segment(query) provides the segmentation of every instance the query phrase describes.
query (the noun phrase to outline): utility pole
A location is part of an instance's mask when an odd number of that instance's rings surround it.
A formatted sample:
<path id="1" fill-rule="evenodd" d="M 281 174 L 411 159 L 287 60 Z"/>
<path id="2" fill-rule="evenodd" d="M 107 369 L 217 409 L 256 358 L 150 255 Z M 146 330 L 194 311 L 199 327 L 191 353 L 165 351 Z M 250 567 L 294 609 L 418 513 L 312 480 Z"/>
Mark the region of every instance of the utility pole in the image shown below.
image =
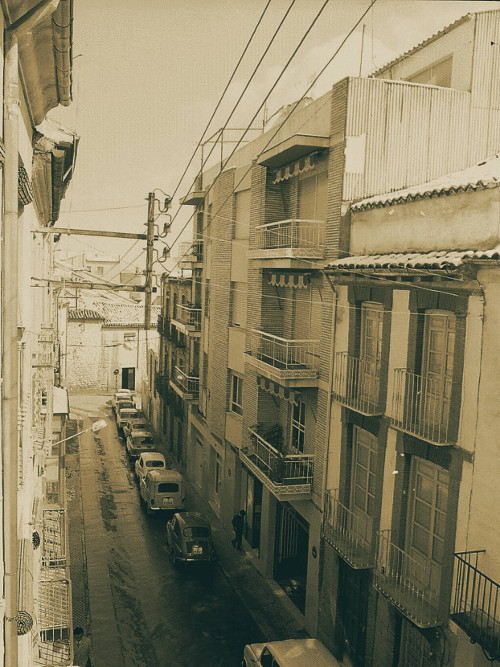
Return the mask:
<path id="1" fill-rule="evenodd" d="M 145 306 L 144 310 L 145 318 L 145 323 L 144 327 L 146 331 L 150 329 L 151 317 L 151 300 L 152 288 L 153 266 L 154 232 L 154 216 L 155 196 L 153 191 L 148 194 L 148 217 L 146 225 L 147 229 L 146 237 L 147 241 L 146 252 L 145 289 Z"/>

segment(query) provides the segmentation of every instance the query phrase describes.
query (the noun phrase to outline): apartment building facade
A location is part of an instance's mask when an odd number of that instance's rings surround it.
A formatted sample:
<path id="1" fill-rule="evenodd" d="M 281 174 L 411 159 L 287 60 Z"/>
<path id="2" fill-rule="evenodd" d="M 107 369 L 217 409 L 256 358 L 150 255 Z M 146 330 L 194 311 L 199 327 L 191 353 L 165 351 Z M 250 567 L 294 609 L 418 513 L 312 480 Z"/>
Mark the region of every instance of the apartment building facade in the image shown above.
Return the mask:
<path id="1" fill-rule="evenodd" d="M 357 266 L 347 278 L 337 266 L 344 255 L 377 252 L 380 231 L 376 223 L 359 225 L 351 202 L 417 185 L 465 168 L 499 150 L 496 87 L 482 85 L 498 65 L 498 50 L 485 47 L 499 38 L 498 12 L 469 15 L 369 78 L 347 78 L 335 84 L 329 93 L 296 109 L 289 117 L 242 148 L 220 169 L 207 172 L 182 202 L 194 206 L 193 249 L 184 256 L 192 261 L 191 300 L 201 319 L 192 350 L 199 375 L 199 396 L 184 396 L 187 422 L 183 463 L 228 529 L 235 510 L 246 509 L 245 543 L 257 569 L 280 584 L 304 617 L 305 627 L 351 664 L 392 664 L 383 660 L 409 660 L 422 638 L 412 618 L 390 623 L 379 610 L 392 594 L 376 582 L 378 557 L 376 544 L 384 544 L 391 564 L 404 543 L 376 532 L 390 528 L 404 535 L 402 506 L 382 524 L 372 518 L 386 515 L 392 485 L 406 502 L 411 484 L 433 489 L 432 517 L 438 523 L 445 493 L 458 504 L 456 489 L 461 457 L 453 448 L 455 441 L 431 442 L 402 427 L 394 428 L 385 406 L 386 393 L 393 390 L 397 362 L 400 403 L 421 395 L 425 364 L 435 363 L 431 341 L 457 354 L 452 373 L 459 373 L 466 328 L 462 296 L 453 295 L 449 282 L 437 302 L 421 289 L 395 290 L 376 280 L 359 279 Z M 389 253 L 394 238 L 410 249 L 404 218 L 398 217 L 398 224 L 384 231 Z M 399 344 L 410 331 L 393 325 L 407 311 L 413 337 L 407 346 Z M 401 472 L 386 456 L 387 443 L 391 437 L 402 464 Z M 440 438 L 456 438 L 457 420 L 442 433 L 443 412 L 436 426 Z M 362 548 L 348 534 L 353 522 L 370 543 Z M 440 238 L 446 250 L 458 247 L 465 225 L 452 238 Z M 404 657 L 393 646 L 398 635 L 407 637 Z M 451 585 L 453 557 L 448 554 L 445 587 Z M 461 401 L 456 387 L 447 399 L 450 408 Z M 451 521 L 444 527 L 448 546 L 453 527 Z M 437 242 L 435 227 L 427 233 Z M 430 648 L 426 660 L 437 655 Z"/>

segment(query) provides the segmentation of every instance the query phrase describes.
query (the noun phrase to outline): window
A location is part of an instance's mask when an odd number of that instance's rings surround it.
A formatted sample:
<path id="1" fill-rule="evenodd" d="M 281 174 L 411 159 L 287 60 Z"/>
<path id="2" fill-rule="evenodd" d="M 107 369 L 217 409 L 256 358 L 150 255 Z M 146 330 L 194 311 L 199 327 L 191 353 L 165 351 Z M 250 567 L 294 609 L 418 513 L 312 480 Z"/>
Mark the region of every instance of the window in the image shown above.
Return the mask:
<path id="1" fill-rule="evenodd" d="M 221 474 L 222 470 L 221 469 L 221 458 L 219 454 L 216 455 L 215 476 L 215 493 L 217 497 L 220 492 L 221 482 L 222 484 Z"/>
<path id="2" fill-rule="evenodd" d="M 250 198 L 251 190 L 246 190 L 240 191 L 235 194 L 235 218 L 234 239 L 248 240 L 249 237 L 250 217 Z"/>
<path id="3" fill-rule="evenodd" d="M 375 510 L 376 468 L 377 462 L 377 440 L 373 435 L 355 426 L 353 436 L 351 499 L 351 509 L 358 511 L 369 516 L 374 516 Z"/>
<path id="4" fill-rule="evenodd" d="M 245 283 L 241 282 L 231 282 L 231 308 L 230 321 L 232 326 L 246 327 L 246 319 L 247 314 L 246 310 L 247 306 L 247 287 Z"/>
<path id="5" fill-rule="evenodd" d="M 231 411 L 241 415 L 243 413 L 242 402 L 242 395 L 243 379 L 237 375 L 231 374 Z"/>
<path id="6" fill-rule="evenodd" d="M 305 426 L 306 408 L 305 403 L 299 400 L 298 403 L 293 405 L 292 411 L 291 434 L 291 445 L 293 449 L 302 452 L 304 451 L 305 431 Z"/>
<path id="7" fill-rule="evenodd" d="M 96 274 L 102 276 L 104 272 L 104 268 L 101 266 L 97 266 L 96 269 Z"/>
<path id="8" fill-rule="evenodd" d="M 444 87 L 451 87 L 452 72 L 453 56 L 451 55 L 446 58 L 438 62 L 434 63 L 419 73 L 407 79 L 411 82 L 423 84 L 434 85 Z"/>

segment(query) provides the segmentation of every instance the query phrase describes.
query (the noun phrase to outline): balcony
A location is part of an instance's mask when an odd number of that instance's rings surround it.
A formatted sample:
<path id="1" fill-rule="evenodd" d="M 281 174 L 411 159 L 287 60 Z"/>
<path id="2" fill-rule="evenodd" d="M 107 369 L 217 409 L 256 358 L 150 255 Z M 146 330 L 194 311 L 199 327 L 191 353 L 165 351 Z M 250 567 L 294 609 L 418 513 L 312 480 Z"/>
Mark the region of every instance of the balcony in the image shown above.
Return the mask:
<path id="1" fill-rule="evenodd" d="M 248 468 L 271 492 L 279 500 L 287 500 L 308 499 L 312 491 L 312 487 L 314 468 L 314 455 L 298 453 L 294 454 L 282 454 L 253 429 L 249 429 L 250 439 L 250 445 L 240 450 L 240 459 Z"/>
<path id="2" fill-rule="evenodd" d="M 67 563 L 67 533 L 66 510 L 62 508 L 43 509 L 42 538 L 42 568 L 58 568 L 65 567 Z"/>
<path id="3" fill-rule="evenodd" d="M 248 254 L 249 258 L 261 261 L 258 265 L 264 268 L 296 268 L 311 269 L 311 260 L 321 260 L 324 256 L 325 234 L 325 222 L 318 220 L 305 220 L 294 218 L 256 226 L 256 242 L 257 248 L 252 249 Z"/>
<path id="4" fill-rule="evenodd" d="M 353 569 L 368 569 L 375 566 L 375 547 L 376 543 L 375 526 L 373 518 L 364 513 L 352 511 L 338 501 L 338 490 L 327 491 L 322 528 L 322 536 Z"/>
<path id="5" fill-rule="evenodd" d="M 194 265 L 203 263 L 203 239 L 198 239 L 191 242 L 183 243 L 181 244 L 180 253 L 180 263 L 183 268 L 193 268 Z"/>
<path id="6" fill-rule="evenodd" d="M 178 367 L 175 367 L 174 377 L 170 381 L 170 387 L 180 396 L 185 400 L 194 400 L 198 398 L 199 392 L 199 376 L 195 375 L 189 375 L 182 369 Z"/>
<path id="7" fill-rule="evenodd" d="M 485 553 L 483 550 L 455 553 L 455 588 L 452 603 L 451 619 L 468 635 L 473 643 L 479 644 L 491 659 L 500 660 L 500 585 L 481 572 L 478 568 L 480 554 Z"/>
<path id="8" fill-rule="evenodd" d="M 349 408 L 368 416 L 382 415 L 384 411 L 384 403 L 380 396 L 380 361 L 366 358 L 359 358 L 349 355 L 345 351 L 335 354 L 334 377 L 334 395 L 337 401 Z"/>
<path id="9" fill-rule="evenodd" d="M 425 628 L 441 625 L 446 619 L 446 615 L 440 607 L 441 598 L 439 589 L 442 573 L 441 567 L 424 558 L 418 560 L 405 551 L 392 543 L 390 530 L 377 532 L 378 538 L 377 553 L 374 586 L 381 593 L 404 615 L 418 627 Z"/>
<path id="10" fill-rule="evenodd" d="M 38 649 L 41 662 L 36 664 L 53 665 L 69 665 L 73 654 L 72 645 L 71 585 L 64 569 L 61 578 L 43 580 L 39 581 L 38 624 L 39 640 Z"/>
<path id="11" fill-rule="evenodd" d="M 201 315 L 202 311 L 201 308 L 182 304 L 178 304 L 176 310 L 176 319 L 170 322 L 178 329 L 187 335 L 192 334 L 201 334 Z"/>
<path id="12" fill-rule="evenodd" d="M 392 414 L 391 421 L 396 428 L 436 445 L 450 445 L 456 442 L 456 420 L 452 419 L 451 391 L 450 382 L 441 378 L 437 379 L 417 375 L 404 369 L 395 369 Z"/>
<path id="13" fill-rule="evenodd" d="M 52 334 L 49 331 L 38 335 L 38 344 L 32 356 L 32 367 L 52 367 L 54 364 L 54 343 Z"/>
<path id="14" fill-rule="evenodd" d="M 256 368 L 262 375 L 286 387 L 316 387 L 318 382 L 319 354 L 320 340 L 310 340 L 286 339 L 258 330 L 251 330 L 251 350 L 246 352 L 247 361 Z"/>

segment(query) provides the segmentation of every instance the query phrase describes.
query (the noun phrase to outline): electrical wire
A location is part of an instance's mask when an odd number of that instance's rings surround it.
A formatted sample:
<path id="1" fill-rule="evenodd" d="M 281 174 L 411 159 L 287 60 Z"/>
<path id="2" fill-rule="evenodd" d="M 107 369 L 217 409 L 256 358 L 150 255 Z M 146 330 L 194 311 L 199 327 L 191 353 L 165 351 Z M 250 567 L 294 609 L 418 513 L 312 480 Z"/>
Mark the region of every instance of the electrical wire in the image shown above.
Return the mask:
<path id="1" fill-rule="evenodd" d="M 346 42 L 367 14 L 378 0 L 372 0 L 369 6 L 355 23 L 334 53 L 315 77 L 300 98 L 296 101 L 255 159 L 258 159 L 266 149 L 297 108 L 300 103 L 312 88 L 320 77 L 338 54 Z M 257 115 L 286 69 L 297 52 L 306 37 L 330 0 L 325 1 L 315 18 L 300 41 L 298 46 L 294 51 L 290 57 L 275 83 L 248 125 L 243 137 L 252 125 Z M 250 171 L 252 167 L 250 165 L 237 184 L 221 205 L 217 212 L 220 211 L 233 195 L 237 188 L 243 181 Z M 191 220 L 188 220 L 172 244 L 173 247 Z M 227 164 L 238 147 L 238 143 L 224 163 Z M 213 180 L 204 196 L 206 196 L 214 185 L 216 179 Z M 181 257 L 174 267 L 178 266 Z"/>
<path id="2" fill-rule="evenodd" d="M 238 69 L 267 11 L 272 0 L 268 0 L 268 1 L 255 26 L 246 44 L 221 95 L 205 127 L 194 151 L 189 160 L 179 181 L 172 194 L 172 199 L 174 198 L 203 140 L 207 132 L 209 127 L 217 112 L 228 89 L 234 78 Z"/>
<path id="3" fill-rule="evenodd" d="M 236 151 L 253 124 L 256 118 L 283 76 L 300 48 L 312 29 L 326 7 L 330 0 L 325 0 L 312 22 L 309 26 L 278 76 L 245 129 L 240 139 L 236 144 L 224 164 L 227 164 Z M 288 15 L 296 0 L 293 0 L 287 11 L 281 20 L 265 52 L 269 49 L 278 32 Z M 194 216 L 194 213 L 185 224 L 170 247 L 174 246 Z M 243 92 L 244 93 L 262 61 L 262 57 L 253 72 Z M 206 190 L 205 198 L 213 187 L 216 180 L 215 178 Z M 215 147 L 215 143 L 209 154 L 202 165 L 202 170 Z M 242 94 L 226 122 L 226 126 L 233 113 L 243 94 Z M 173 224 L 180 210 L 180 206 L 171 220 Z M 190 187 L 194 187 L 196 180 L 195 179 Z M 221 166 L 220 174 L 224 166 Z M 220 208 L 226 203 L 225 201 Z"/>

